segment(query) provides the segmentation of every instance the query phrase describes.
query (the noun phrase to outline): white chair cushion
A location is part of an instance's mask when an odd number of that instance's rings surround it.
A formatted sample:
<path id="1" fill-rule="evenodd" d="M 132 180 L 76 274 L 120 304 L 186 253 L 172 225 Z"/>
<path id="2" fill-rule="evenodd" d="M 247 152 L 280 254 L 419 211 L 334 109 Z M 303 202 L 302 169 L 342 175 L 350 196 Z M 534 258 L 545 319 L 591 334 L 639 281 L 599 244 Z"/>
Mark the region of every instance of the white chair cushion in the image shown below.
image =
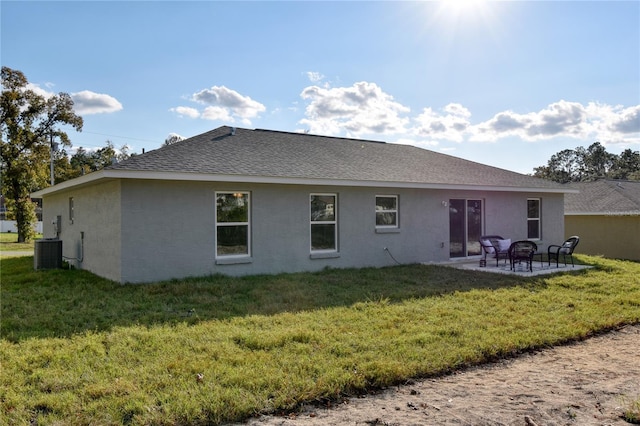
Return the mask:
<path id="1" fill-rule="evenodd" d="M 490 241 L 488 240 L 481 240 L 482 245 L 484 246 L 487 252 L 491 254 L 495 252 L 495 250 Z"/>
<path id="2" fill-rule="evenodd" d="M 511 244 L 511 239 L 505 239 L 501 240 L 498 240 L 499 247 L 500 251 L 507 251 L 509 248 Z"/>

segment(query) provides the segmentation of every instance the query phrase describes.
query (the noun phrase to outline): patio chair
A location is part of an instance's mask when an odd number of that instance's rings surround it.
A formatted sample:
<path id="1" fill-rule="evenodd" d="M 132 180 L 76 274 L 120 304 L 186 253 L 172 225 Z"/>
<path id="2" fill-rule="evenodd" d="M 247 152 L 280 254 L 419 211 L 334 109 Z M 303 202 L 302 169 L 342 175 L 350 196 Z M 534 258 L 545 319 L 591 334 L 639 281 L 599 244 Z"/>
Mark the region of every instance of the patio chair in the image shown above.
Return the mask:
<path id="1" fill-rule="evenodd" d="M 559 259 L 562 255 L 565 266 L 567 265 L 567 255 L 570 259 L 573 267 L 575 266 L 573 259 L 573 253 L 580 240 L 579 236 L 572 236 L 565 241 L 562 245 L 550 245 L 548 248 L 548 265 L 550 266 L 551 261 L 554 260 L 556 261 L 556 267 L 559 267 Z"/>
<path id="2" fill-rule="evenodd" d="M 533 257 L 537 250 L 537 246 L 534 242 L 530 241 L 523 240 L 514 242 L 510 246 L 508 252 L 510 263 L 510 269 L 515 270 L 517 264 L 522 264 L 522 262 L 525 262 L 528 270 L 532 272 Z"/>
<path id="3" fill-rule="evenodd" d="M 499 260 L 504 259 L 506 265 L 506 261 L 508 258 L 508 249 L 511 243 L 510 239 L 504 239 L 503 237 L 496 235 L 488 235 L 484 236 L 481 236 L 479 241 L 481 245 L 483 253 L 483 260 L 486 262 L 487 255 L 491 255 L 495 257 L 496 261 L 496 267 L 499 266 Z"/>

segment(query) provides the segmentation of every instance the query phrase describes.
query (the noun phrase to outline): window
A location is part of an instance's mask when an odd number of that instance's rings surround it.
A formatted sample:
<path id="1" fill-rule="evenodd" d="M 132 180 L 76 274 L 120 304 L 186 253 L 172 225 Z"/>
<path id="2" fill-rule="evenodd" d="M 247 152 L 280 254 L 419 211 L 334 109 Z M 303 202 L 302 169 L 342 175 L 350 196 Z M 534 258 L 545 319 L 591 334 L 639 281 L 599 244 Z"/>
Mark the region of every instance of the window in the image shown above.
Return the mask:
<path id="1" fill-rule="evenodd" d="M 539 199 L 527 199 L 527 239 L 541 239 L 541 208 L 540 210 L 541 200 Z"/>
<path id="2" fill-rule="evenodd" d="M 250 194 L 247 192 L 216 192 L 216 256 L 250 256 Z"/>
<path id="3" fill-rule="evenodd" d="M 310 199 L 310 223 L 311 245 L 311 251 L 337 251 L 337 194 L 311 194 Z"/>
<path id="4" fill-rule="evenodd" d="M 69 223 L 72 224 L 74 223 L 74 199 L 75 198 L 71 197 L 69 199 Z"/>
<path id="5" fill-rule="evenodd" d="M 398 228 L 398 195 L 380 195 L 376 197 L 376 227 L 383 228 Z"/>

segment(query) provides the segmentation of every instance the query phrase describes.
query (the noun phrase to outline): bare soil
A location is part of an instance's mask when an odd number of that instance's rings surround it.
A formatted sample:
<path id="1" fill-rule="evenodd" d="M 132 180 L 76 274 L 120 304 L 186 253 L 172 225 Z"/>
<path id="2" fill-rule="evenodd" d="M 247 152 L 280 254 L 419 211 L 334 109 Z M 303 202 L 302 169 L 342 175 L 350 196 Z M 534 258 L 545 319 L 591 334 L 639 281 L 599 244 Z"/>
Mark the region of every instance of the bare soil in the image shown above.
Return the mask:
<path id="1" fill-rule="evenodd" d="M 544 425 L 611 425 L 630 426 L 623 418 L 624 413 L 640 396 L 640 325 L 629 325 L 608 333 L 563 346 L 559 346 L 472 368 L 442 377 L 413 381 L 401 386 L 389 388 L 376 393 L 344 400 L 326 407 L 305 406 L 295 413 L 254 418 L 245 424 L 252 426 L 385 425 L 519 425 L 527 426 Z"/>

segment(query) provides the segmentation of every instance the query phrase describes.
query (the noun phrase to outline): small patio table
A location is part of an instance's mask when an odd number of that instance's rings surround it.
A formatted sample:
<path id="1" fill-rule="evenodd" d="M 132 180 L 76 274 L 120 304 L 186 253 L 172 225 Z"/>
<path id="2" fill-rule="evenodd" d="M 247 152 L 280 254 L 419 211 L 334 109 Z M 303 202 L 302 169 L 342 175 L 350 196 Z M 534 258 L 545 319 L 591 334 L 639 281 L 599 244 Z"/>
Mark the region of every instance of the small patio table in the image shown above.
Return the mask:
<path id="1" fill-rule="evenodd" d="M 526 262 L 527 268 L 530 272 L 533 272 L 533 260 L 534 256 L 537 252 L 537 245 L 533 242 L 527 240 L 517 241 L 512 243 L 508 250 L 508 254 L 510 261 L 510 269 L 515 270 L 515 264 L 522 264 L 522 262 Z"/>

